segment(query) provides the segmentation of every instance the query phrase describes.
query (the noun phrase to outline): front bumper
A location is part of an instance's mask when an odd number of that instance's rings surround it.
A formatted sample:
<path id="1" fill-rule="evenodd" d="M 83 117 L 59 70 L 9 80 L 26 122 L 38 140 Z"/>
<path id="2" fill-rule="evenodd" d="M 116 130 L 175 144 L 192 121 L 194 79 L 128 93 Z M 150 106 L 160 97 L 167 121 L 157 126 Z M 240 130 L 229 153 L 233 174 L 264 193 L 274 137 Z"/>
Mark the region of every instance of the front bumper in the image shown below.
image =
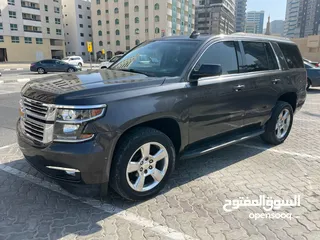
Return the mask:
<path id="1" fill-rule="evenodd" d="M 19 119 L 17 126 L 17 134 L 19 146 L 27 161 L 36 169 L 46 175 L 57 180 L 83 184 L 98 184 L 107 183 L 109 179 L 109 174 L 116 135 L 111 133 L 100 133 L 95 136 L 95 138 L 89 141 L 81 143 L 56 143 L 54 142 L 44 146 L 38 144 L 24 135 L 20 128 Z"/>

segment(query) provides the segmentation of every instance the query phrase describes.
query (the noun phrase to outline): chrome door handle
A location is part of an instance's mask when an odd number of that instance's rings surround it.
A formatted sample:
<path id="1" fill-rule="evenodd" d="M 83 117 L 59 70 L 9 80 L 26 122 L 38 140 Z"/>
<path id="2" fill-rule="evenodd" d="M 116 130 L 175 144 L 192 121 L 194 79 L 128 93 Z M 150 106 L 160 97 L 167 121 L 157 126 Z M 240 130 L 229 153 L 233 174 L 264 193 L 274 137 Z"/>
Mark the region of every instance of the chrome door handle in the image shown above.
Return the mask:
<path id="1" fill-rule="evenodd" d="M 272 80 L 273 85 L 274 84 L 279 84 L 277 83 L 281 82 L 281 79 L 276 79 Z"/>
<path id="2" fill-rule="evenodd" d="M 245 85 L 238 85 L 236 86 L 235 87 L 234 85 L 233 90 L 237 92 L 240 91 L 245 88 Z"/>

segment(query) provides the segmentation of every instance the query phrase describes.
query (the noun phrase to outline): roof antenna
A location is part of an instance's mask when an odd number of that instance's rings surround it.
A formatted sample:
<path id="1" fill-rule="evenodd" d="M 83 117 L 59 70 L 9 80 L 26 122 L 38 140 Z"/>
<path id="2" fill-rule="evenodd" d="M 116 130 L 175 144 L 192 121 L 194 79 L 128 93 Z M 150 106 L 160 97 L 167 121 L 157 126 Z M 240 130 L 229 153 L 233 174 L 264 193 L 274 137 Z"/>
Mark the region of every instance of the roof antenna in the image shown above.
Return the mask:
<path id="1" fill-rule="evenodd" d="M 199 35 L 200 37 L 200 33 L 196 32 L 198 31 L 193 31 L 190 36 L 190 38 L 194 39 L 198 37 Z"/>

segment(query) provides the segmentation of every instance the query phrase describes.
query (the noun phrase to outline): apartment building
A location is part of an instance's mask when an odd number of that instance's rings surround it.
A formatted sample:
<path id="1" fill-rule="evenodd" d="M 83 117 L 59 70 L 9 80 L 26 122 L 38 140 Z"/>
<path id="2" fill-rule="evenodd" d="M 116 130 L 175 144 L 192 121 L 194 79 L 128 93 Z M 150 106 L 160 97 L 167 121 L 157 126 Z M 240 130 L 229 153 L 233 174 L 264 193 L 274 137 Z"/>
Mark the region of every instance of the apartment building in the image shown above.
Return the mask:
<path id="1" fill-rule="evenodd" d="M 74 55 L 81 56 L 85 60 L 89 60 L 90 56 L 87 50 L 86 42 L 92 42 L 92 31 L 91 8 L 91 0 L 62 0 L 63 21 L 66 47 L 66 56 Z"/>
<path id="2" fill-rule="evenodd" d="M 275 20 L 271 22 L 271 31 L 272 35 L 276 35 L 283 36 L 284 30 L 284 21 L 282 20 Z"/>
<path id="3" fill-rule="evenodd" d="M 245 31 L 246 33 L 263 34 L 264 18 L 264 11 L 251 11 L 247 12 L 246 20 Z"/>
<path id="4" fill-rule="evenodd" d="M 235 32 L 235 0 L 198 0 L 196 4 L 196 12 L 195 25 L 195 29 L 202 34 L 208 34 L 212 35 L 221 34 L 230 34 Z"/>
<path id="5" fill-rule="evenodd" d="M 238 32 L 244 32 L 245 28 L 246 17 L 247 1 L 247 0 L 236 0 L 236 13 L 235 11 L 236 24 L 235 31 Z"/>
<path id="6" fill-rule="evenodd" d="M 27 62 L 39 60 L 46 58 L 62 58 L 65 54 L 64 34 L 62 20 L 61 0 L 0 0 L 0 61 L 21 62 Z"/>
<path id="7" fill-rule="evenodd" d="M 165 36 L 178 35 L 185 35 L 190 34 L 194 30 L 195 0 L 107 0 L 92 0 L 92 15 L 93 45 L 95 52 L 95 57 L 98 58 L 104 57 L 101 53 L 104 48 L 108 58 L 117 53 L 124 52 L 132 48 L 146 40 Z"/>

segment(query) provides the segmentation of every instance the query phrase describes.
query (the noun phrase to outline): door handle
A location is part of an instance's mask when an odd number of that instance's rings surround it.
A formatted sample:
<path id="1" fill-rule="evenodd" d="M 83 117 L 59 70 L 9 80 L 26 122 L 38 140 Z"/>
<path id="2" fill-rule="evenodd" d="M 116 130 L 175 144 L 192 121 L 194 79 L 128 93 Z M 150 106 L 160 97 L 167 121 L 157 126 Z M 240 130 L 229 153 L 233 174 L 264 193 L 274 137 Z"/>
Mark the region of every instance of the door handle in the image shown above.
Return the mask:
<path id="1" fill-rule="evenodd" d="M 233 89 L 234 91 L 238 92 L 245 88 L 245 85 L 236 85 L 238 86 L 234 86 Z"/>
<path id="2" fill-rule="evenodd" d="M 276 79 L 272 80 L 273 85 L 274 84 L 279 84 L 277 83 L 281 82 L 281 79 Z"/>

